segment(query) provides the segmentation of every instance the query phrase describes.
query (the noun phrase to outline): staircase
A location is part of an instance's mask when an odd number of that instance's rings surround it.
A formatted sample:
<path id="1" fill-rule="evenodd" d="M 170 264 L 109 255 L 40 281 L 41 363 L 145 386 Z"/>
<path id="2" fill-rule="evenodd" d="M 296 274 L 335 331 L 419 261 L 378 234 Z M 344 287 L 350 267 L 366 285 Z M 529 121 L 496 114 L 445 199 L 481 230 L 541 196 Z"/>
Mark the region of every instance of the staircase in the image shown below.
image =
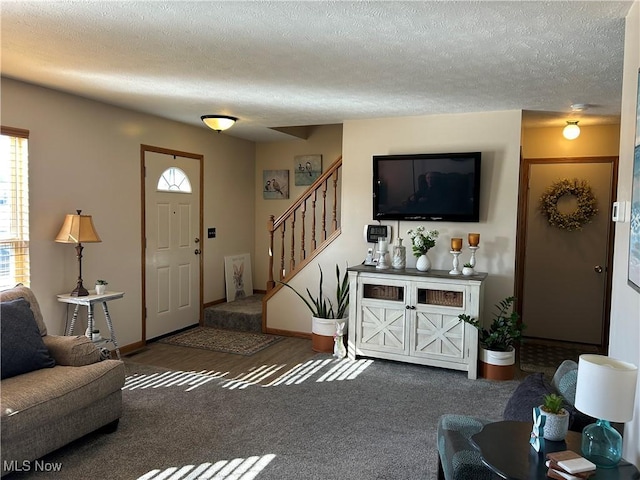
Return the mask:
<path id="1" fill-rule="evenodd" d="M 280 217 L 270 216 L 268 225 L 269 239 L 267 292 L 262 301 L 264 305 L 283 287 L 275 281 L 288 282 L 335 239 L 341 234 L 340 217 L 342 157 L 339 157 Z M 263 331 L 267 331 L 266 312 L 263 317 Z"/>

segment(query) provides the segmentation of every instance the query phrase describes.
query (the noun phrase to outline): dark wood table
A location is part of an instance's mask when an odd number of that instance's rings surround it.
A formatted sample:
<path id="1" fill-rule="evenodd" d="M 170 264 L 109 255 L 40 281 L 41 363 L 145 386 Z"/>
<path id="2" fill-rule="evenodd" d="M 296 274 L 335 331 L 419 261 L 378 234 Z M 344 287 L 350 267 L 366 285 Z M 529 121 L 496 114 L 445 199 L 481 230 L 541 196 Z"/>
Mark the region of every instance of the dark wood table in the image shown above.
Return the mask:
<path id="1" fill-rule="evenodd" d="M 545 440 L 545 448 L 537 453 L 531 446 L 529 442 L 532 426 L 530 422 L 503 421 L 488 424 L 478 433 L 471 437 L 471 441 L 480 452 L 484 463 L 494 472 L 502 478 L 512 480 L 520 480 L 547 479 L 546 473 L 548 469 L 545 464 L 547 453 L 558 451 L 569 450 L 581 453 L 581 434 L 569 431 L 564 441 L 554 442 Z M 619 464 L 617 468 L 609 469 L 598 468 L 595 475 L 591 476 L 588 480 L 605 480 L 640 479 L 640 473 L 636 467 L 623 459 Z"/>

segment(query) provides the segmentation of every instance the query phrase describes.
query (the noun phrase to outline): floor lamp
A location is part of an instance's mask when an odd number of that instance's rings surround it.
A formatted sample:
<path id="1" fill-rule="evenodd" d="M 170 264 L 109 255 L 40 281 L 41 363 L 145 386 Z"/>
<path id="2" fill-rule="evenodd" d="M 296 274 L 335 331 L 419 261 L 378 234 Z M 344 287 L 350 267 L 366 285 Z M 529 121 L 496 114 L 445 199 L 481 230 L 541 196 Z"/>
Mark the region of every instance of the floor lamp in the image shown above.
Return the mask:
<path id="1" fill-rule="evenodd" d="M 82 243 L 96 243 L 101 242 L 93 224 L 91 215 L 81 215 L 81 210 L 77 210 L 77 214 L 67 214 L 62 227 L 55 240 L 57 243 L 72 243 L 76 244 L 76 251 L 78 262 L 79 273 L 76 288 L 71 292 L 71 296 L 88 296 L 89 292 L 84 288 L 82 278 L 82 254 L 83 248 Z"/>

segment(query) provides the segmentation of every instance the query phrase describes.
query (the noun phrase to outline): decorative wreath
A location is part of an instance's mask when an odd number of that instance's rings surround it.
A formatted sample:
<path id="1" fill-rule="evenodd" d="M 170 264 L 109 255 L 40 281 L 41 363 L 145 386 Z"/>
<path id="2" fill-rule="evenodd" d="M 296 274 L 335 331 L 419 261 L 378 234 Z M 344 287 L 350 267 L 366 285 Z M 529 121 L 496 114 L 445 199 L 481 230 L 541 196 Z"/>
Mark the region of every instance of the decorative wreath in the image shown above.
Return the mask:
<path id="1" fill-rule="evenodd" d="M 572 180 L 566 179 L 555 182 L 545 190 L 544 194 L 540 197 L 539 206 L 540 212 L 546 217 L 549 224 L 568 231 L 581 230 L 584 224 L 589 223 L 594 215 L 598 212 L 596 199 L 589 184 L 586 181 L 575 178 Z M 566 214 L 560 213 L 557 207 L 557 202 L 565 195 L 572 195 L 576 197 L 578 205 L 576 210 L 572 213 Z"/>

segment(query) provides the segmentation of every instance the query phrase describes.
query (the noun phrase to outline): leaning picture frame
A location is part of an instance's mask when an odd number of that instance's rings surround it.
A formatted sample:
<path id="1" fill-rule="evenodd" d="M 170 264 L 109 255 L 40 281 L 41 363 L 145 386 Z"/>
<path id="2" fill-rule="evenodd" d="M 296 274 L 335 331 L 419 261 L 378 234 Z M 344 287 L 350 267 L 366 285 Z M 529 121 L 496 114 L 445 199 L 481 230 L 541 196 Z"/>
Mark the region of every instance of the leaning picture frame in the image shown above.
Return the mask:
<path id="1" fill-rule="evenodd" d="M 637 291 L 640 292 L 640 68 L 638 74 L 638 79 L 636 103 L 636 122 L 633 165 L 630 222 L 629 254 L 628 267 L 628 284 Z"/>
<path id="2" fill-rule="evenodd" d="M 243 253 L 224 257 L 226 296 L 227 302 L 230 302 L 253 295 L 252 275 L 251 266 L 251 258 L 249 253 Z"/>

